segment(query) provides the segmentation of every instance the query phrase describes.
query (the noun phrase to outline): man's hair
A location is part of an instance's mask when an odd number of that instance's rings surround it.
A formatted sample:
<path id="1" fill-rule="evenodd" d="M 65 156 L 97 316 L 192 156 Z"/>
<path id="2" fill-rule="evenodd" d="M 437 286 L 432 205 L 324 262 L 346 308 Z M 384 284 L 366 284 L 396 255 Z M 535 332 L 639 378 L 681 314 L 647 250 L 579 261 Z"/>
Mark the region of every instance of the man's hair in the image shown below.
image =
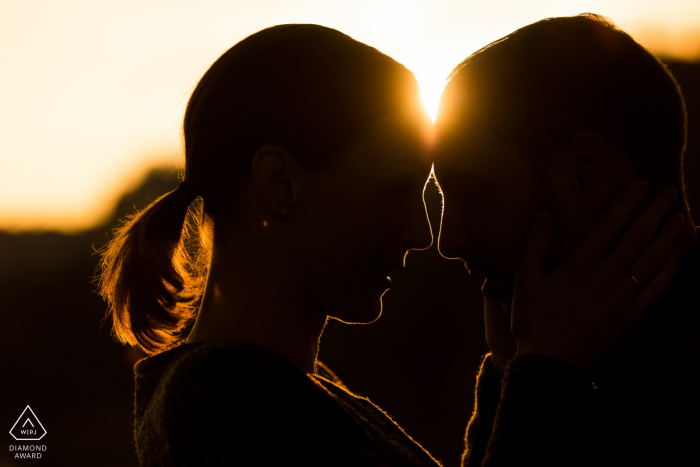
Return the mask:
<path id="1" fill-rule="evenodd" d="M 650 182 L 650 194 L 667 185 L 676 185 L 679 190 L 679 201 L 686 205 L 682 173 L 682 163 L 687 137 L 687 122 L 684 99 L 676 81 L 666 66 L 628 35 L 603 16 L 588 13 L 577 16 L 550 18 L 528 25 L 490 44 L 471 55 L 452 71 L 439 112 L 449 113 L 458 106 L 469 113 L 468 121 L 486 123 L 495 131 L 495 136 L 511 143 L 538 162 L 547 159 L 578 130 L 594 130 L 634 160 L 642 178 Z"/>

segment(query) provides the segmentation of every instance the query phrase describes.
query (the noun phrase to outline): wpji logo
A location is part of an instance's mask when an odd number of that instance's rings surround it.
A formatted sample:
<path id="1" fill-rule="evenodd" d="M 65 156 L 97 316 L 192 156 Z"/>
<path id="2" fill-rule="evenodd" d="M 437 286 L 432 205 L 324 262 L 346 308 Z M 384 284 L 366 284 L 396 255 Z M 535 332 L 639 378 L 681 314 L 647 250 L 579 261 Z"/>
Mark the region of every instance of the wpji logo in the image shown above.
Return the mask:
<path id="1" fill-rule="evenodd" d="M 47 433 L 45 429 L 30 407 L 31 406 L 27 406 L 22 413 L 9 432 L 17 441 L 40 441 Z M 33 444 L 26 444 L 10 445 L 8 450 L 15 453 L 14 459 L 41 459 L 46 449 L 46 445 Z"/>
<path id="2" fill-rule="evenodd" d="M 32 410 L 29 405 L 28 405 L 22 413 L 9 432 L 17 441 L 37 441 L 42 439 L 47 433 L 43 426 Z"/>

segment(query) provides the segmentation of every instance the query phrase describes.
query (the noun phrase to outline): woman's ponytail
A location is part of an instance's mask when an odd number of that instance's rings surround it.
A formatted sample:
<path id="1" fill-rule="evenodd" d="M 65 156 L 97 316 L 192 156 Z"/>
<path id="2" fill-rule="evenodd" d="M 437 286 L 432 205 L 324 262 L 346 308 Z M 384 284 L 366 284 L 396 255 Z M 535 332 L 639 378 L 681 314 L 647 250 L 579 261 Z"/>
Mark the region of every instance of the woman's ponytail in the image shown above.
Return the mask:
<path id="1" fill-rule="evenodd" d="M 144 209 L 125 221 L 115 232 L 114 237 L 103 250 L 99 268 L 99 292 L 109 302 L 109 312 L 113 319 L 113 331 L 120 342 L 140 347 L 149 354 L 157 353 L 167 346 L 180 338 L 183 330 L 196 316 L 196 304 L 203 290 L 203 278 L 198 266 L 199 248 L 192 248 L 189 239 L 192 230 L 189 225 L 192 219 L 190 205 L 197 197 L 191 184 L 181 183 L 177 189 L 158 198 Z"/>

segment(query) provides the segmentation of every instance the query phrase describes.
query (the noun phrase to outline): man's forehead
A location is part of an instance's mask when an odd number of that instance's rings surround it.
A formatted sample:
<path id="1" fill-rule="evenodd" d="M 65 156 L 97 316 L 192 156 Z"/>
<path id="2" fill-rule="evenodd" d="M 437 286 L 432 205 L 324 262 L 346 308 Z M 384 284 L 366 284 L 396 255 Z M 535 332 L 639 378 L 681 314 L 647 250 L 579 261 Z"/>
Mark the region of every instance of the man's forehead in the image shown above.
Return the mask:
<path id="1" fill-rule="evenodd" d="M 484 173 L 476 167 L 470 166 L 468 158 L 464 158 L 456 161 L 436 161 L 433 168 L 435 176 L 439 184 L 448 186 L 459 185 L 466 185 L 473 186 L 486 184 L 491 181 L 487 173 Z"/>
<path id="2" fill-rule="evenodd" d="M 462 132 L 449 139 L 437 139 L 434 156 L 434 170 L 439 182 L 457 180 L 463 183 L 479 183 L 500 178 L 511 168 L 520 165 L 521 159 L 515 146 L 495 136 L 493 132 L 485 129 L 466 129 Z"/>
<path id="3" fill-rule="evenodd" d="M 490 134 L 489 130 L 479 129 L 467 125 L 463 125 L 448 132 L 436 132 L 434 148 L 434 161 L 436 165 L 463 168 L 469 167 L 479 163 L 482 155 L 496 150 L 500 142 Z"/>

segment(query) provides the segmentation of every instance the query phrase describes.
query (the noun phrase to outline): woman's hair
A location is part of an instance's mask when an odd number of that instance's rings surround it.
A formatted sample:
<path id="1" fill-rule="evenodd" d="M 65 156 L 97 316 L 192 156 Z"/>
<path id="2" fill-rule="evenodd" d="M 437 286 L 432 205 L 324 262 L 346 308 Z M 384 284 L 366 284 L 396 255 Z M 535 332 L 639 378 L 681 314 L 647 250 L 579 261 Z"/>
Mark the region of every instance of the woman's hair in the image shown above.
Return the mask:
<path id="1" fill-rule="evenodd" d="M 250 172 L 254 155 L 263 145 L 276 144 L 288 150 L 299 163 L 309 168 L 332 167 L 336 154 L 354 142 L 367 126 L 377 119 L 395 110 L 418 92 L 416 80 L 404 66 L 375 49 L 331 28 L 308 24 L 288 24 L 267 28 L 249 36 L 229 49 L 211 66 L 198 83 L 188 102 L 183 125 L 185 156 L 183 187 L 163 195 L 121 224 L 110 243 L 104 248 L 98 272 L 100 293 L 108 302 L 116 337 L 121 342 L 139 346 L 151 355 L 184 338 L 194 322 L 204 289 L 212 251 L 213 225 L 233 218 L 231 197 L 240 181 Z"/>

